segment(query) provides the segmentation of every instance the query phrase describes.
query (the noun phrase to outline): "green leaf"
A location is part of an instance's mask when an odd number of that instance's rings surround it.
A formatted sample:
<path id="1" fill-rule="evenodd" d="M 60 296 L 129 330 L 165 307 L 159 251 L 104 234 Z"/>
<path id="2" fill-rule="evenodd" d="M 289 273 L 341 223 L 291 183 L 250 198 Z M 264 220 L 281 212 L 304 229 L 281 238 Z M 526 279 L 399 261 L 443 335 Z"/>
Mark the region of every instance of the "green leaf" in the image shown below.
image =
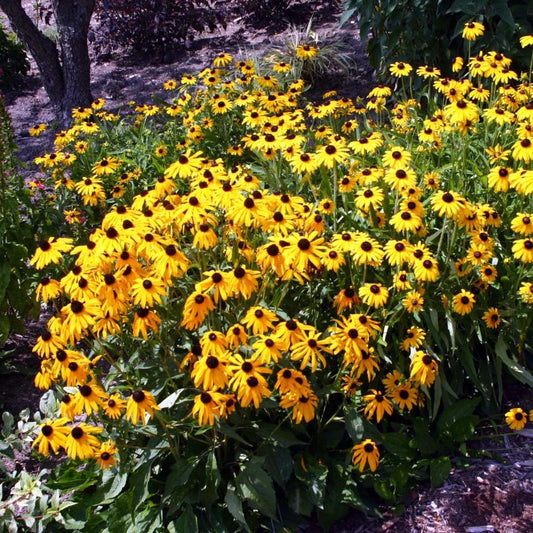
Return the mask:
<path id="1" fill-rule="evenodd" d="M 390 479 L 392 484 L 395 488 L 396 495 L 402 496 L 404 494 L 407 484 L 409 476 L 410 467 L 405 464 L 400 464 L 392 471 Z"/>
<path id="2" fill-rule="evenodd" d="M 451 462 L 449 457 L 439 457 L 441 458 L 434 459 L 430 461 L 430 470 L 431 486 L 433 489 L 438 487 L 448 478 L 451 471 Z"/>
<path id="3" fill-rule="evenodd" d="M 2 263 L 0 266 L 0 303 L 5 297 L 6 290 L 9 284 L 11 276 L 11 268 L 10 264 Z"/>
<path id="4" fill-rule="evenodd" d="M 415 458 L 415 453 L 410 444 L 410 439 L 407 435 L 400 433 L 387 433 L 381 435 L 381 439 L 384 446 L 389 452 L 402 458 Z"/>
<path id="5" fill-rule="evenodd" d="M 434 453 L 438 450 L 438 445 L 431 435 L 429 426 L 427 421 L 421 417 L 417 417 L 413 422 L 414 434 L 414 443 L 417 449 L 424 455 L 430 455 Z"/>
<path id="6" fill-rule="evenodd" d="M 480 397 L 469 399 L 463 399 L 446 408 L 440 417 L 437 423 L 437 433 L 440 439 L 446 436 L 445 435 L 456 422 L 462 418 L 471 416 L 481 401 Z"/>
<path id="7" fill-rule="evenodd" d="M 363 438 L 364 430 L 362 418 L 358 413 L 356 407 L 350 407 L 345 409 L 345 420 L 346 430 L 353 442 L 359 442 Z"/>
<path id="8" fill-rule="evenodd" d="M 394 500 L 394 495 L 390 488 L 389 484 L 383 480 L 374 480 L 374 489 L 379 496 L 385 500 Z"/>
<path id="9" fill-rule="evenodd" d="M 196 516 L 191 505 L 186 503 L 185 507 L 185 511 L 181 514 L 179 518 L 175 520 L 168 525 L 168 533 L 196 533 L 199 531 L 198 526 L 198 521 Z"/>
<path id="10" fill-rule="evenodd" d="M 174 488 L 183 486 L 187 484 L 190 476 L 199 463 L 199 457 L 190 456 L 186 458 L 178 459 L 172 466 L 169 474 L 166 480 L 164 492 L 164 500 L 173 494 Z"/>
<path id="11" fill-rule="evenodd" d="M 218 500 L 218 488 L 220 484 L 221 478 L 214 449 L 207 457 L 205 468 L 205 475 L 206 483 L 200 494 L 200 500 L 206 507 L 210 507 L 214 502 Z"/>
<path id="12" fill-rule="evenodd" d="M 310 516 L 313 509 L 313 505 L 309 496 L 309 489 L 300 482 L 294 479 L 293 479 L 291 483 L 287 486 L 288 500 L 290 508 L 299 515 L 306 516 Z"/>
<path id="13" fill-rule="evenodd" d="M 462 418 L 458 420 L 449 427 L 448 433 L 454 442 L 464 442 L 471 438 L 475 434 L 475 430 L 477 425 L 479 421 L 479 417 L 475 415 L 471 415 Z"/>
<path id="14" fill-rule="evenodd" d="M 242 503 L 237 494 L 234 488 L 228 485 L 228 487 L 225 498 L 225 502 L 230 513 L 247 531 L 251 531 L 247 523 L 243 512 Z"/>
<path id="15" fill-rule="evenodd" d="M 242 498 L 246 500 L 252 508 L 256 509 L 265 515 L 273 519 L 276 519 L 276 497 L 271 477 L 263 470 L 256 457 L 244 465 L 244 468 L 236 478 L 236 487 Z"/>
<path id="16" fill-rule="evenodd" d="M 326 481 L 328 473 L 328 467 L 309 455 L 295 455 L 294 469 L 297 479 L 305 483 L 309 491 L 312 503 L 322 509 L 326 488 Z"/>
<path id="17" fill-rule="evenodd" d="M 279 447 L 272 447 L 268 452 L 268 453 L 265 457 L 264 467 L 278 485 L 283 488 L 290 478 L 293 471 L 293 467 L 294 463 L 291 454 L 288 449 Z"/>
<path id="18" fill-rule="evenodd" d="M 500 358 L 515 378 L 522 383 L 533 387 L 533 375 L 515 361 L 513 360 L 507 355 L 508 347 L 501 335 L 500 335 L 496 343 L 495 348 L 496 355 Z"/>
<path id="19" fill-rule="evenodd" d="M 110 489 L 106 492 L 105 497 L 106 500 L 112 500 L 116 498 L 122 491 L 126 485 L 128 477 L 128 473 L 122 473 L 118 472 L 114 474 L 112 483 Z"/>

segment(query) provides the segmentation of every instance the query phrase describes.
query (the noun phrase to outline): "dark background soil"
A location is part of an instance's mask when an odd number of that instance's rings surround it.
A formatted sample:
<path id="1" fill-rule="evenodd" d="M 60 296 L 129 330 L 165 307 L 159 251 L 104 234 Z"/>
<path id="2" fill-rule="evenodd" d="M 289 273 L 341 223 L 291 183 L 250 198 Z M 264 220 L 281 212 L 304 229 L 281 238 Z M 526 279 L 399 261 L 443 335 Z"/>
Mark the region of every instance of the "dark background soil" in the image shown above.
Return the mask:
<path id="1" fill-rule="evenodd" d="M 313 15 L 313 30 L 322 36 L 342 41 L 350 52 L 350 72 L 331 71 L 309 94 L 310 99 L 319 99 L 324 91 L 335 89 L 342 96 L 354 97 L 367 95 L 375 81 L 355 24 L 351 22 L 339 28 L 341 9 L 333 2 L 303 1 L 282 18 L 269 25 L 252 25 L 247 18 L 227 20 L 227 27 L 201 36 L 173 50 L 167 55 L 165 63 L 156 64 L 120 52 L 106 51 L 97 55 L 92 53 L 92 89 L 94 98 L 101 97 L 106 100 L 106 109 L 115 112 L 131 100 L 141 103 L 150 102 L 153 95 L 165 97 L 162 85 L 166 80 L 184 73 L 194 73 L 211 64 L 215 55 L 223 50 L 237 57 L 264 54 L 273 43 L 280 42 L 293 25 L 304 27 Z M 411 495 L 402 516 L 394 516 L 387 508 L 383 509 L 384 518 L 369 518 L 355 511 L 332 528 L 334 533 L 378 532 L 457 533 L 527 533 L 533 531 L 533 430 L 524 430 L 518 434 L 495 441 L 488 438 L 484 443 L 500 461 L 490 459 L 474 460 L 468 470 L 454 470 L 443 486 L 433 491 L 424 485 Z M 33 378 L 40 364 L 30 349 L 47 321 L 44 317 L 38 322 L 29 321 L 26 334 L 13 334 L 0 352 L 0 408 L 16 414 L 26 408 L 37 410 L 41 393 L 33 385 Z M 27 163 L 51 148 L 54 135 L 53 130 L 38 138 L 29 137 L 28 129 L 38 123 L 54 121 L 51 109 L 34 63 L 30 74 L 16 89 L 4 93 L 19 148 L 18 158 Z M 533 396 L 530 389 L 518 387 L 513 395 L 523 408 L 533 409 Z M 317 533 L 322 530 L 317 525 L 302 527 L 305 533 Z M 31 168 L 21 170 L 29 176 L 37 171 Z M 23 0 L 29 12 L 33 0 Z M 22 464 L 30 458 L 27 453 L 20 458 Z M 34 468 L 34 463 L 28 463 L 28 468 Z"/>

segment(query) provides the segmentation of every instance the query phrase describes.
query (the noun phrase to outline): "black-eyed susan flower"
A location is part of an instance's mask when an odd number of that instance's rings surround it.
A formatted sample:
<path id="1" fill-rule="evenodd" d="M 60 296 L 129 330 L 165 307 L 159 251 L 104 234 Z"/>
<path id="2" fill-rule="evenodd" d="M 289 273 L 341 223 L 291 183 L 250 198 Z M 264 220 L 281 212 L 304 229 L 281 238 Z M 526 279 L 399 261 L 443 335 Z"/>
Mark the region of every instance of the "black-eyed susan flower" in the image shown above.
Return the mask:
<path id="1" fill-rule="evenodd" d="M 289 392 L 283 395 L 279 403 L 280 407 L 287 409 L 292 407 L 292 418 L 296 424 L 300 424 L 303 421 L 308 422 L 314 419 L 317 405 L 318 405 L 318 398 L 314 392 L 310 390 L 300 393 Z"/>
<path id="2" fill-rule="evenodd" d="M 194 364 L 191 376 L 196 387 L 201 387 L 205 390 L 222 389 L 229 384 L 229 380 L 231 373 L 228 367 L 230 363 L 229 352 L 225 352 L 214 355 L 205 355 L 198 361 Z"/>
<path id="3" fill-rule="evenodd" d="M 274 324 L 278 319 L 275 313 L 261 306 L 252 306 L 246 313 L 241 322 L 251 330 L 253 335 L 262 335 L 274 328 Z"/>
<path id="4" fill-rule="evenodd" d="M 161 319 L 157 314 L 157 313 L 149 308 L 141 307 L 134 312 L 134 318 L 132 326 L 132 335 L 135 337 L 142 337 L 147 341 L 149 332 L 156 333 L 158 330 Z"/>
<path id="5" fill-rule="evenodd" d="M 484 25 L 480 23 L 475 21 L 470 22 L 466 23 L 463 29 L 462 33 L 462 37 L 467 40 L 473 41 L 484 34 L 485 29 Z"/>
<path id="6" fill-rule="evenodd" d="M 435 358 L 431 355 L 424 351 L 420 350 L 415 352 L 410 364 L 410 379 L 415 382 L 424 385 L 431 386 L 435 381 L 438 370 L 438 364 Z"/>
<path id="7" fill-rule="evenodd" d="M 51 264 L 59 264 L 64 254 L 69 252 L 73 247 L 73 239 L 69 238 L 57 238 L 51 237 L 46 240 L 42 240 L 30 261 L 30 265 L 34 266 L 36 269 L 40 270 Z"/>
<path id="8" fill-rule="evenodd" d="M 517 140 L 512 147 L 512 157 L 517 161 L 522 161 L 527 164 L 533 159 L 533 140 L 529 138 L 523 138 Z"/>
<path id="9" fill-rule="evenodd" d="M 465 315 L 471 313 L 472 310 L 476 301 L 473 293 L 464 289 L 461 289 L 461 292 L 453 296 L 453 308 L 455 312 L 461 315 Z"/>
<path id="10" fill-rule="evenodd" d="M 108 417 L 113 419 L 117 419 L 121 417 L 126 407 L 126 401 L 117 393 L 110 395 L 104 403 L 104 412 Z"/>
<path id="11" fill-rule="evenodd" d="M 154 417 L 154 412 L 160 409 L 154 397 L 150 392 L 143 390 L 135 390 L 130 396 L 127 401 L 126 410 L 126 419 L 131 421 L 135 426 L 140 420 L 144 426 L 147 421 L 147 413 L 150 417 Z"/>
<path id="12" fill-rule="evenodd" d="M 259 408 L 259 407 L 264 397 L 270 397 L 271 392 L 268 388 L 266 380 L 261 374 L 249 376 L 241 385 L 237 391 L 237 398 L 243 408 L 253 403 L 255 408 Z"/>
<path id="13" fill-rule="evenodd" d="M 398 61 L 391 64 L 389 68 L 389 72 L 396 77 L 404 77 L 409 75 L 413 69 L 411 65 L 406 62 Z"/>
<path id="14" fill-rule="evenodd" d="M 527 238 L 525 239 L 519 239 L 513 242 L 512 251 L 514 257 L 518 259 L 524 263 L 533 263 L 533 240 Z"/>
<path id="15" fill-rule="evenodd" d="M 422 295 L 417 291 L 411 291 L 403 298 L 402 303 L 403 307 L 407 310 L 408 313 L 414 313 L 418 312 L 422 310 L 424 305 L 424 299 Z"/>
<path id="16" fill-rule="evenodd" d="M 32 447 L 38 446 L 38 452 L 43 455 L 49 455 L 51 449 L 56 455 L 60 449 L 65 447 L 70 429 L 64 425 L 69 422 L 68 418 L 63 417 L 53 421 L 45 421 L 40 427 L 40 432 L 33 442 Z"/>
<path id="17" fill-rule="evenodd" d="M 367 463 L 372 473 L 377 470 L 380 457 L 380 452 L 375 442 L 370 439 L 365 439 L 359 444 L 355 445 L 352 449 L 352 461 L 355 466 L 358 466 L 360 472 L 363 472 Z"/>
<path id="18" fill-rule="evenodd" d="M 411 382 L 405 381 L 399 384 L 391 390 L 390 395 L 393 402 L 396 403 L 401 410 L 408 409 L 406 410 L 411 411 L 417 404 L 418 396 L 418 392 L 416 388 L 412 386 Z"/>
<path id="19" fill-rule="evenodd" d="M 95 383 L 80 385 L 77 392 L 73 398 L 74 405 L 73 410 L 75 416 L 84 413 L 88 415 L 98 412 L 104 405 L 107 395 L 104 390 Z"/>
<path id="20" fill-rule="evenodd" d="M 97 448 L 98 450 L 101 444 L 98 438 L 93 434 L 102 432 L 104 428 L 93 426 L 85 423 L 81 423 L 71 428 L 70 428 L 65 445 L 65 450 L 69 458 L 82 460 L 92 458 L 96 455 Z"/>
<path id="21" fill-rule="evenodd" d="M 389 399 L 382 392 L 375 389 L 370 389 L 369 393 L 363 396 L 363 400 L 366 404 L 364 410 L 364 414 L 369 420 L 376 416 L 376 422 L 379 423 L 383 418 L 385 414 L 390 416 L 393 411 L 393 406 Z"/>
<path id="22" fill-rule="evenodd" d="M 187 297 L 183 310 L 183 319 L 180 325 L 189 330 L 195 330 L 203 323 L 208 313 L 216 308 L 211 298 L 208 294 L 204 294 L 198 291 L 195 291 Z"/>
<path id="23" fill-rule="evenodd" d="M 363 302 L 364 303 L 373 307 L 378 308 L 383 306 L 387 302 L 389 295 L 389 290 L 380 283 L 367 283 L 359 288 L 359 295 Z"/>
<path id="24" fill-rule="evenodd" d="M 528 419 L 527 413 L 523 409 L 519 407 L 515 407 L 506 412 L 505 416 L 505 420 L 508 425 L 510 429 L 518 431 L 524 428 L 527 423 Z"/>
<path id="25" fill-rule="evenodd" d="M 527 236 L 533 233 L 533 214 L 519 212 L 511 221 L 511 229 L 515 232 Z"/>
<path id="26" fill-rule="evenodd" d="M 112 157 L 108 157 L 102 159 L 93 165 L 93 173 L 98 176 L 102 175 L 107 176 L 112 174 L 119 168 L 122 163 L 122 161 L 117 158 Z"/>
<path id="27" fill-rule="evenodd" d="M 95 453 L 96 460 L 96 464 L 102 469 L 109 469 L 113 466 L 115 466 L 118 458 L 118 450 L 116 449 L 116 445 L 113 441 L 109 440 L 101 444 L 100 449 Z"/>
<path id="28" fill-rule="evenodd" d="M 176 161 L 169 166 L 164 172 L 164 176 L 170 178 L 189 178 L 202 167 L 203 152 L 199 151 L 193 153 L 189 148 L 186 152 L 181 154 Z"/>
<path id="29" fill-rule="evenodd" d="M 216 390 L 205 391 L 195 396 L 192 410 L 192 414 L 194 417 L 198 417 L 198 421 L 199 425 L 214 425 L 215 421 L 215 416 L 220 416 L 220 403 L 222 402 L 224 395 Z"/>
<path id="30" fill-rule="evenodd" d="M 300 371 L 310 365 L 312 374 L 317 371 L 319 361 L 324 368 L 327 364 L 323 353 L 331 353 L 328 339 L 320 339 L 321 333 L 315 330 L 306 332 L 306 336 L 305 339 L 293 343 L 290 349 L 290 358 L 294 361 L 300 361 Z"/>
<path id="31" fill-rule="evenodd" d="M 318 48 L 314 46 L 307 44 L 301 44 L 296 49 L 296 57 L 305 61 L 306 60 L 313 59 L 317 56 L 318 52 Z"/>
<path id="32" fill-rule="evenodd" d="M 491 329 L 497 329 L 501 323 L 501 318 L 498 309 L 494 307 L 490 307 L 483 315 L 482 317 L 487 327 Z"/>
<path id="33" fill-rule="evenodd" d="M 259 271 L 244 268 L 241 266 L 237 266 L 228 275 L 229 280 L 230 292 L 233 296 L 242 296 L 245 300 L 250 299 L 253 293 L 257 291 L 258 285 L 258 278 L 262 275 Z"/>

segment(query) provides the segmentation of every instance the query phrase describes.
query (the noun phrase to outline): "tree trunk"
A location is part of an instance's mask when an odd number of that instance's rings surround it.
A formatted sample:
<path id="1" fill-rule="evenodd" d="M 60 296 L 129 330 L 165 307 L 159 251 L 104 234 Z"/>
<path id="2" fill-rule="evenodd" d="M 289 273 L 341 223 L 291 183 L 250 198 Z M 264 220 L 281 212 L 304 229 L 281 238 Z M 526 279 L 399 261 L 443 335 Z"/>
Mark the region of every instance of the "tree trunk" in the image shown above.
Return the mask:
<path id="1" fill-rule="evenodd" d="M 44 87 L 49 97 L 60 126 L 65 127 L 70 122 L 72 107 L 87 107 L 92 101 L 90 86 L 90 63 L 88 54 L 87 35 L 90 21 L 96 0 L 52 0 L 58 33 L 59 52 L 54 42 L 43 34 L 31 20 L 21 5 L 21 0 L 0 0 L 0 7 L 8 17 L 13 28 L 20 40 L 25 43 L 36 62 L 39 69 Z"/>
<path id="2" fill-rule="evenodd" d="M 71 110 L 76 107 L 88 107 L 93 100 L 90 88 L 90 63 L 88 50 L 87 37 L 90 21 L 95 5 L 95 0 L 53 0 L 53 5 L 58 31 L 58 41 L 61 52 L 61 61 L 63 69 L 64 91 L 61 108 L 62 116 L 60 122 L 68 122 L 71 118 Z"/>

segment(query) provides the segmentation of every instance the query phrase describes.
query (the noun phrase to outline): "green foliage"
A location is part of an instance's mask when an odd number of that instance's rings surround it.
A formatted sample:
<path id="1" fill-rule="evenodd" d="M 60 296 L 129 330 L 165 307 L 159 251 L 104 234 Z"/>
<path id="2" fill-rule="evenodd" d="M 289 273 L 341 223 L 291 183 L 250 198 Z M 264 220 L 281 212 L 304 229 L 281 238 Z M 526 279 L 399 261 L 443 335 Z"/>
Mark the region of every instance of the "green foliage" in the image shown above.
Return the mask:
<path id="1" fill-rule="evenodd" d="M 24 45 L 17 40 L 14 34 L 8 33 L 0 23 L 0 87 L 8 87 L 12 86 L 19 81 L 22 76 L 26 74 L 30 67 L 25 50 Z"/>
<path id="2" fill-rule="evenodd" d="M 405 61 L 417 65 L 427 65 L 440 68 L 444 75 L 451 75 L 450 66 L 456 56 L 462 56 L 467 50 L 467 46 L 460 38 L 464 25 L 474 20 L 485 24 L 485 34 L 475 42 L 469 51 L 474 55 L 480 50 L 500 50 L 512 56 L 515 63 L 514 68 L 519 71 L 528 69 L 529 55 L 519 45 L 519 36 L 533 33 L 531 22 L 533 14 L 532 4 L 526 0 L 414 0 L 385 0 L 378 2 L 371 0 L 348 0 L 344 3 L 345 11 L 341 21 L 346 21 L 354 15 L 357 19 L 362 40 L 366 41 L 370 62 L 382 79 L 387 77 L 386 67 L 394 61 Z"/>

